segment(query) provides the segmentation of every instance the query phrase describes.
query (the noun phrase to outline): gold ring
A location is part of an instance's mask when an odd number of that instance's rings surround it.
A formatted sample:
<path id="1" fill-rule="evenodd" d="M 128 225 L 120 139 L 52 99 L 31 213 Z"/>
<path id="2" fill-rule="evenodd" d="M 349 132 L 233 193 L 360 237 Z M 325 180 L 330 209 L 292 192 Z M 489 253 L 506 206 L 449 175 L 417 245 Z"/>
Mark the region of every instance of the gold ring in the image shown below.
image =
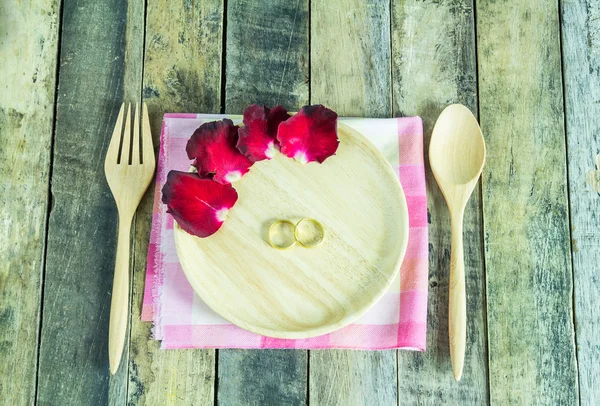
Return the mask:
<path id="1" fill-rule="evenodd" d="M 295 233 L 295 229 L 296 225 L 292 222 L 288 220 L 277 220 L 269 226 L 268 237 L 268 241 L 271 246 L 276 249 L 281 250 L 285 250 L 293 247 L 296 243 Z M 294 239 L 290 238 L 291 243 L 287 244 L 278 244 L 274 243 L 272 238 L 274 226 L 275 227 L 282 224 L 286 224 L 291 226 L 294 230 Z"/>
<path id="2" fill-rule="evenodd" d="M 325 230 L 322 224 L 318 221 L 314 219 L 310 218 L 304 218 L 297 223 L 294 228 L 294 237 L 297 242 L 302 246 L 306 248 L 313 248 L 317 247 L 322 244 L 325 238 Z M 320 232 L 320 238 L 316 242 L 302 238 L 299 234 L 299 226 L 305 222 L 313 224 Z"/>

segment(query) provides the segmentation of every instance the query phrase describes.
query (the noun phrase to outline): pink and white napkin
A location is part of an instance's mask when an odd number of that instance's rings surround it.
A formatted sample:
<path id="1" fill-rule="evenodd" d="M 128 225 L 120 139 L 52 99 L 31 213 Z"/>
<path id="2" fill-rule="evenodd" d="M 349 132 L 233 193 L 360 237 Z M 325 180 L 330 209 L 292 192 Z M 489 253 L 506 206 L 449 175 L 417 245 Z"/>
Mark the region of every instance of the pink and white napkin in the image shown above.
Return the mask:
<path id="1" fill-rule="evenodd" d="M 161 133 L 152 223 L 142 315 L 142 320 L 154 322 L 153 334 L 155 339 L 161 340 L 161 347 L 165 349 L 192 348 L 282 348 L 315 349 L 337 348 L 375 350 L 397 348 L 424 351 L 426 346 L 427 291 L 428 287 L 428 237 L 427 206 L 424 169 L 422 120 L 418 117 L 382 119 L 358 118 L 340 118 L 341 122 L 359 131 L 379 149 L 397 172 L 407 200 L 409 212 L 409 239 L 407 251 L 398 276 L 384 296 L 358 321 L 334 332 L 314 338 L 293 340 L 264 337 L 244 330 L 230 323 L 215 313 L 194 293 L 179 264 L 175 248 L 173 233 L 173 218 L 166 213 L 166 208 L 161 202 L 161 190 L 169 170 L 189 170 L 190 162 L 185 151 L 187 140 L 202 123 L 229 117 L 236 123 L 241 122 L 241 116 L 190 114 L 165 114 Z"/>

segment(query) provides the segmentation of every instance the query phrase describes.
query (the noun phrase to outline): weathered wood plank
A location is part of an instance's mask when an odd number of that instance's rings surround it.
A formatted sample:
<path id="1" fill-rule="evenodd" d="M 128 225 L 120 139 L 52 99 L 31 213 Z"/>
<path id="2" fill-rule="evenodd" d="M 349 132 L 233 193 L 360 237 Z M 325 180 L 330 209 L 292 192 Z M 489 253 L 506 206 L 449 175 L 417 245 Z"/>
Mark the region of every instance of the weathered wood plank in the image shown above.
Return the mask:
<path id="1" fill-rule="evenodd" d="M 427 349 L 425 353 L 398 352 L 398 381 L 399 403 L 409 405 L 470 404 L 482 405 L 488 403 L 487 344 L 484 266 L 481 239 L 481 204 L 479 187 L 475 191 L 467 207 L 464 220 L 465 267 L 467 290 L 467 344 L 464 373 L 459 385 L 454 381 L 451 371 L 448 336 L 448 291 L 450 239 L 450 221 L 447 207 L 431 171 L 426 170 L 429 212 L 430 274 Z M 431 131 L 439 114 L 450 103 L 463 103 L 477 115 L 477 96 L 474 16 L 472 0 L 444 1 L 411 1 L 392 2 L 393 98 L 394 115 L 418 115 L 423 119 L 426 160 Z"/>
<path id="2" fill-rule="evenodd" d="M 309 405 L 350 405 L 354 406 L 393 405 L 397 405 L 397 380 L 395 351 L 359 351 L 337 350 L 315 350 L 310 352 Z"/>
<path id="3" fill-rule="evenodd" d="M 600 303 L 600 126 L 600 105 L 597 98 L 600 90 L 600 0 L 567 0 L 562 2 L 563 68 L 564 77 L 569 181 L 572 235 L 572 249 L 574 273 L 576 332 L 579 373 L 580 397 L 582 405 L 593 404 L 600 399 L 600 321 L 598 314 Z"/>
<path id="4" fill-rule="evenodd" d="M 245 0 L 229 0 L 227 13 L 226 54 L 226 90 L 225 111 L 240 114 L 246 106 L 253 103 L 263 103 L 270 106 L 281 104 L 289 110 L 297 110 L 308 102 L 308 4 L 307 0 L 260 2 Z M 227 405 L 302 405 L 306 404 L 307 382 L 307 351 L 281 350 L 220 350 L 218 358 L 218 404 Z"/>
<path id="5" fill-rule="evenodd" d="M 185 1 L 152 0 L 147 2 L 146 33 L 143 87 L 143 97 L 148 105 L 155 149 L 159 148 L 159 139 L 162 116 L 165 112 L 214 112 L 219 110 L 220 100 L 223 7 L 222 0 L 213 0 L 196 3 Z M 151 324 L 140 321 L 145 281 L 145 274 L 154 192 L 146 193 L 136 216 L 135 226 L 134 274 L 130 350 L 128 404 L 151 405 L 177 405 L 181 404 L 210 405 L 214 401 L 215 356 L 213 350 L 186 350 L 170 351 L 160 350 L 160 343 L 151 339 Z M 153 183 L 149 190 L 154 191 Z"/>
<path id="6" fill-rule="evenodd" d="M 342 116 L 386 117 L 392 114 L 391 101 L 390 7 L 388 1 L 345 1 L 341 0 L 325 1 L 311 1 L 311 103 L 321 103 L 333 109 Z M 395 405 L 397 401 L 396 353 L 392 351 L 375 352 L 339 351 L 314 351 L 310 352 L 309 405 Z"/>
<path id="7" fill-rule="evenodd" d="M 124 85 L 124 100 L 132 103 L 141 101 L 143 56 L 144 50 L 145 0 L 129 0 L 127 4 L 127 19 L 125 31 L 125 50 L 123 79 Z M 129 323 L 122 357 L 121 366 L 114 376 L 110 376 L 108 400 L 111 406 L 124 405 L 127 403 L 127 395 L 129 368 L 129 340 L 131 323 Z M 134 250 L 136 240 L 132 238 L 131 246 Z M 132 235 L 135 235 L 135 222 L 132 226 Z M 130 301 L 132 296 L 132 284 L 130 290 Z M 131 262 L 131 266 L 134 264 L 132 255 Z M 129 275 L 133 275 L 132 267 Z"/>
<path id="8" fill-rule="evenodd" d="M 320 103 L 335 109 L 342 116 L 353 116 L 387 117 L 392 113 L 391 102 L 390 8 L 389 2 L 377 0 L 362 1 L 358 0 L 334 0 L 328 1 L 319 0 L 311 2 L 311 103 Z"/>
<path id="9" fill-rule="evenodd" d="M 0 209 L 0 318 L 0 405 L 33 405 L 35 397 L 42 277 L 48 203 L 48 185 L 50 169 L 50 156 L 53 125 L 57 60 L 59 4 L 53 0 L 32 1 L 25 4 L 11 0 L 0 3 L 0 95 Z"/>
<path id="10" fill-rule="evenodd" d="M 240 114 L 246 106 L 254 103 L 272 105 L 281 104 L 291 109 L 297 109 L 308 102 L 308 0 L 258 2 L 249 0 L 229 0 L 227 6 L 226 79 L 226 112 Z"/>
<path id="11" fill-rule="evenodd" d="M 488 160 L 483 175 L 483 202 L 488 316 L 490 392 L 491 402 L 500 404 L 578 404 L 577 370 L 575 353 L 572 300 L 572 281 L 567 202 L 564 128 L 558 9 L 556 1 L 534 0 L 526 2 L 510 0 L 503 2 L 477 1 L 477 27 L 480 105 L 480 118 L 488 149 Z"/>
<path id="12" fill-rule="evenodd" d="M 259 406 L 298 405 L 305 405 L 307 392 L 307 364 L 308 352 L 297 350 L 220 350 L 218 361 L 218 393 L 217 400 L 219 405 L 255 405 Z"/>
<path id="13" fill-rule="evenodd" d="M 107 333 L 116 237 L 116 207 L 105 181 L 103 167 L 104 156 L 120 104 L 126 96 L 140 100 L 141 60 L 131 53 L 142 40 L 142 33 L 126 29 L 128 24 L 143 21 L 143 9 L 116 1 L 99 4 L 89 1 L 65 1 L 63 9 L 63 18 L 52 188 L 54 202 L 49 221 L 47 256 L 39 372 L 38 399 L 39 404 L 104 404 L 108 403 L 109 379 L 107 356 Z M 112 379 L 111 393 L 123 397 L 127 374 L 123 371 Z"/>

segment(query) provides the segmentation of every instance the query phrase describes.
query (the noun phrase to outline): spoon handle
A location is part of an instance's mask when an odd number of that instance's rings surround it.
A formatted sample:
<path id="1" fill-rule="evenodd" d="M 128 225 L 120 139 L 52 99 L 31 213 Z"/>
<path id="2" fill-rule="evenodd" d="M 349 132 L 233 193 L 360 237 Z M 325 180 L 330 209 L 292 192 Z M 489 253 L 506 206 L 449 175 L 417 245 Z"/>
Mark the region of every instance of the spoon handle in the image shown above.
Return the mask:
<path id="1" fill-rule="evenodd" d="M 456 381 L 460 380 L 462 375 L 464 363 L 466 340 L 466 302 L 463 245 L 463 215 L 460 213 L 452 218 L 452 229 L 450 275 L 449 286 L 449 333 L 450 353 L 453 375 Z"/>

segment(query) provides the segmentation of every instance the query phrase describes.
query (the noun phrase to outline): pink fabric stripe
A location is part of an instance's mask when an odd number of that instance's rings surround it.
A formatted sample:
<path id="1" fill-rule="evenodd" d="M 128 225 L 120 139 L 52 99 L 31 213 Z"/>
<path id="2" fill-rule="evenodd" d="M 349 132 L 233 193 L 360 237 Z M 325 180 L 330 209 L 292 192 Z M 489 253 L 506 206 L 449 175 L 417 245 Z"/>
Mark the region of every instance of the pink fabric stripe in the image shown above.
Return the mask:
<path id="1" fill-rule="evenodd" d="M 330 334 L 326 334 L 320 336 L 304 339 L 296 340 L 296 347 L 294 348 L 301 349 L 320 349 L 331 348 L 330 341 L 331 337 Z"/>
<path id="2" fill-rule="evenodd" d="M 263 337 L 231 325 L 173 325 L 165 326 L 162 348 L 167 349 L 198 348 L 238 348 L 243 349 L 262 348 L 283 349 L 287 348 L 304 349 L 349 349 L 380 350 L 404 347 L 421 348 L 411 340 L 405 340 L 403 344 L 398 345 L 398 323 L 388 325 L 350 325 L 330 334 L 314 338 L 297 340 L 289 340 Z M 416 336 L 419 332 L 414 328 L 419 325 L 415 323 L 401 323 L 402 328 L 408 332 L 410 336 Z"/>
<path id="3" fill-rule="evenodd" d="M 168 231 L 173 230 L 174 226 L 174 218 L 171 216 L 166 216 L 165 221 L 165 229 Z"/>
<path id="4" fill-rule="evenodd" d="M 419 270 L 428 268 L 429 257 L 422 257 L 410 258 L 406 257 L 401 265 L 400 274 L 400 292 L 404 292 L 412 290 L 416 290 L 427 291 L 428 281 L 428 274 Z"/>
<path id="5" fill-rule="evenodd" d="M 159 249 L 155 249 L 153 267 L 150 276 L 152 299 L 153 326 L 152 330 L 152 334 L 155 339 L 162 339 L 163 334 L 161 326 L 162 315 L 161 314 L 161 300 L 160 291 L 162 288 L 164 257 L 160 248 L 163 243 L 162 227 L 164 218 L 167 217 L 165 208 L 161 203 L 155 204 L 159 209 L 156 213 L 156 224 L 153 215 L 153 220 L 150 243 Z M 156 174 L 156 188 L 155 201 L 161 202 L 161 195 L 160 190 L 165 183 L 169 167 L 168 153 L 169 149 L 169 129 L 166 124 L 166 119 L 163 120 L 160 139 L 159 156 Z"/>
<path id="6" fill-rule="evenodd" d="M 398 128 L 398 134 L 414 134 L 418 135 L 423 133 L 422 124 L 422 119 L 416 115 L 411 117 L 403 117 L 397 118 Z M 422 148 L 419 154 L 422 154 Z"/>
<path id="7" fill-rule="evenodd" d="M 360 325 L 352 324 L 330 334 L 331 335 L 330 344 L 331 348 L 363 349 L 374 350 L 388 349 L 397 347 L 398 335 L 398 324 L 382 325 Z"/>
<path id="8" fill-rule="evenodd" d="M 261 348 L 284 349 L 291 349 L 296 348 L 296 343 L 298 340 L 289 339 L 285 339 L 266 337 L 261 337 Z"/>
<path id="9" fill-rule="evenodd" d="M 153 309 L 152 305 L 148 305 L 144 303 L 142 306 L 141 317 L 141 321 L 148 322 L 152 322 L 153 320 Z M 143 294 L 146 295 L 146 293 Z"/>
<path id="10" fill-rule="evenodd" d="M 420 165 L 424 164 L 423 151 L 422 120 L 418 117 L 412 117 L 408 118 L 398 118 L 398 133 L 400 157 L 400 165 Z"/>
<path id="11" fill-rule="evenodd" d="M 407 196 L 426 196 L 426 188 L 424 172 L 424 165 L 399 165 L 399 178 L 405 194 Z M 402 159 L 402 155 L 401 153 L 400 159 Z"/>
<path id="12" fill-rule="evenodd" d="M 260 348 L 261 341 L 261 337 L 255 334 L 242 329 L 233 325 L 168 325 L 164 327 L 164 336 L 161 348 L 169 349 L 184 348 Z"/>
<path id="13" fill-rule="evenodd" d="M 398 329 L 398 338 L 397 347 L 404 349 L 412 349 L 422 351 L 426 351 L 426 330 L 427 326 L 426 323 L 421 323 L 407 322 L 405 323 L 400 323 Z"/>
<path id="14" fill-rule="evenodd" d="M 410 322 L 422 323 L 426 322 L 427 295 L 427 291 L 415 290 L 402 292 L 400 296 L 400 305 L 401 309 L 399 322 L 402 323 Z"/>
<path id="15" fill-rule="evenodd" d="M 409 227 L 412 228 L 423 227 L 427 227 L 428 222 L 427 215 L 427 200 L 426 196 L 406 196 L 409 214 Z"/>
<path id="16" fill-rule="evenodd" d="M 402 292 L 400 298 L 400 320 L 398 325 L 397 342 L 398 347 L 414 347 L 422 351 L 426 350 L 426 327 L 427 305 L 427 290 L 421 291 L 414 290 Z"/>
<path id="17" fill-rule="evenodd" d="M 149 283 L 146 283 L 144 289 L 144 293 L 142 309 L 141 321 L 152 321 L 153 315 L 153 296 L 152 292 L 153 284 Z M 157 264 L 156 265 L 155 260 L 157 253 L 157 249 L 156 244 L 151 242 L 149 246 L 147 265 L 146 277 L 154 278 L 154 275 Z"/>
<path id="18" fill-rule="evenodd" d="M 406 253 L 405 258 L 428 258 L 428 245 L 427 247 L 428 239 L 428 231 L 426 226 L 421 228 L 409 228 L 409 239 Z"/>
<path id="19" fill-rule="evenodd" d="M 162 117 L 167 118 L 175 118 L 190 119 L 188 118 L 196 119 L 198 115 L 197 114 L 189 113 L 167 113 Z"/>

